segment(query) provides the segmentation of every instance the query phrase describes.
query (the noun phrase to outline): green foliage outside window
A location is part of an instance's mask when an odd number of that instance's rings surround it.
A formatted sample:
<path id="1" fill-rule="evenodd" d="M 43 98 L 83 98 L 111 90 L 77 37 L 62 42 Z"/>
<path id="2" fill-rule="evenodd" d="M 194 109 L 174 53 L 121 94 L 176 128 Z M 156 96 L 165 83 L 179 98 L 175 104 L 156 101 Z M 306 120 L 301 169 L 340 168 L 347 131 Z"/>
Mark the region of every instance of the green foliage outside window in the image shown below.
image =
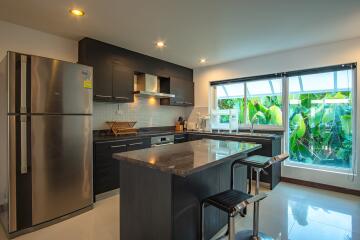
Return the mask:
<path id="1" fill-rule="evenodd" d="M 352 155 L 352 113 L 351 92 L 334 92 L 336 93 L 289 94 L 289 100 L 296 100 L 299 104 L 289 104 L 289 149 L 291 161 L 336 167 L 350 168 Z M 256 119 L 255 124 L 260 124 L 282 126 L 282 102 L 281 96 L 264 96 L 262 97 L 249 97 L 247 103 L 247 115 L 246 123 L 250 123 L 251 119 Z M 245 123 L 244 106 L 244 98 L 233 98 L 231 99 L 218 99 L 218 105 L 219 109 L 239 109 L 239 124 Z M 327 99 L 346 99 L 350 102 L 334 103 L 320 103 L 319 100 L 324 101 Z M 220 117 L 220 123 L 228 123 L 230 118 L 226 115 Z"/>
<path id="2" fill-rule="evenodd" d="M 261 124 L 282 126 L 282 109 L 281 96 L 265 96 L 263 97 L 252 97 L 248 99 L 247 104 L 247 116 L 246 123 L 250 123 L 252 119 L 257 123 Z M 233 98 L 229 99 L 218 99 L 218 109 L 239 109 L 239 123 L 241 124 L 245 123 L 245 106 L 243 98 Z M 222 115 L 220 118 L 220 123 L 228 123 L 230 118 L 226 115 Z"/>
<path id="3" fill-rule="evenodd" d="M 252 122 L 260 124 L 271 125 L 282 126 L 282 96 L 264 96 L 262 97 L 252 97 L 248 98 L 247 105 L 247 109 L 248 113 L 247 116 L 247 124 Z"/>
<path id="4" fill-rule="evenodd" d="M 244 118 L 245 118 L 244 114 L 245 110 L 244 105 L 244 99 L 242 98 L 231 98 L 229 99 L 219 99 L 218 102 L 218 108 L 222 110 L 227 109 L 239 109 L 239 123 L 241 124 L 245 122 Z M 227 115 L 221 115 L 220 118 L 220 123 L 229 123 L 229 116 Z"/>
<path id="5" fill-rule="evenodd" d="M 295 100 L 299 104 L 290 104 L 289 109 L 289 128 L 290 126 L 289 139 L 290 160 L 299 162 L 326 166 L 351 168 L 352 146 L 352 113 L 351 92 L 336 92 L 334 93 L 295 94 L 289 96 L 290 101 Z M 330 103 L 325 103 L 335 99 L 341 100 L 337 102 L 333 101 Z"/>

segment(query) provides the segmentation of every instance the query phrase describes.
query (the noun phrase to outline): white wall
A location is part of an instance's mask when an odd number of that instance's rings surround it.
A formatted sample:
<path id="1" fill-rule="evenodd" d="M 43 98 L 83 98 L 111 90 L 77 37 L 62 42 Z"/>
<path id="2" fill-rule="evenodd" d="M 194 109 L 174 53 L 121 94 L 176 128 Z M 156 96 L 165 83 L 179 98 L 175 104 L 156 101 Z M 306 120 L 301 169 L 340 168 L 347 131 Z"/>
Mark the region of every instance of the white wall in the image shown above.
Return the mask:
<path id="1" fill-rule="evenodd" d="M 259 75 L 266 74 L 326 66 L 354 62 L 360 62 L 360 38 L 355 39 L 303 48 L 265 55 L 242 60 L 235 61 L 217 65 L 195 69 L 194 73 L 195 93 L 195 107 L 208 107 L 209 101 L 209 82 L 212 81 Z M 311 170 L 304 170 L 284 166 L 282 176 L 306 180 L 310 179 L 316 182 L 360 190 L 360 178 L 358 174 L 353 182 L 351 176 L 332 173 L 319 172 Z M 357 87 L 357 102 L 360 103 L 360 83 Z M 357 104 L 357 119 L 360 119 L 360 104 Z M 360 160 L 359 149 L 359 144 L 356 144 L 357 155 Z M 357 76 L 360 76 L 360 65 L 357 70 Z M 357 139 L 359 139 L 360 131 L 357 131 Z M 357 130 L 360 126 L 359 121 L 357 121 Z M 358 173 L 360 172 L 359 163 L 357 166 Z"/>
<path id="2" fill-rule="evenodd" d="M 7 54 L 5 53 L 9 50 L 29 54 L 37 55 L 61 60 L 73 62 L 77 62 L 78 56 L 78 45 L 77 41 L 72 40 L 39 31 L 25 27 L 17 25 L 2 21 L 0 21 L 0 60 Z"/>

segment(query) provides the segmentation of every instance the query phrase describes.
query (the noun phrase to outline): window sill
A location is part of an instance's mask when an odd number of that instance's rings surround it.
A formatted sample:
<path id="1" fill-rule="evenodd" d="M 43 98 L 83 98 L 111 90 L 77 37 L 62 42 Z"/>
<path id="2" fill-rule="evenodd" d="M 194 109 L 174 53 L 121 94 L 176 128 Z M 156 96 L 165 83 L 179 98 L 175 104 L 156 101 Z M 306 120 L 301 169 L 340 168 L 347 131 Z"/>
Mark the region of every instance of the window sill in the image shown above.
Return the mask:
<path id="1" fill-rule="evenodd" d="M 324 166 L 307 164 L 299 163 L 288 160 L 284 163 L 284 167 L 297 168 L 305 170 L 319 171 L 323 172 L 340 174 L 352 176 L 352 175 L 356 176 L 357 175 L 356 172 L 353 172 L 353 169 L 340 168 Z"/>

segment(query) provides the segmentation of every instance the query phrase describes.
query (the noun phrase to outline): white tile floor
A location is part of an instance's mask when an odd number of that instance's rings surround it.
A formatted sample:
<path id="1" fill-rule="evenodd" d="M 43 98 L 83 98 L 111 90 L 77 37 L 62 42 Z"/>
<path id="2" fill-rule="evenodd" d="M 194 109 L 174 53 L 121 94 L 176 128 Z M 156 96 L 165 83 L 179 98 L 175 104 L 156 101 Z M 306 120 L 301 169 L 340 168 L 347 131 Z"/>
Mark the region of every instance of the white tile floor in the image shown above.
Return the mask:
<path id="1" fill-rule="evenodd" d="M 280 183 L 269 195 L 269 197 L 262 201 L 260 211 L 260 230 L 267 233 L 276 239 L 307 240 L 315 239 L 328 240 L 360 240 L 360 197 L 321 190 L 285 183 Z M 56 240 L 60 239 L 73 240 L 119 240 L 119 196 L 117 195 L 97 202 L 93 210 L 68 220 L 32 233 L 27 234 L 19 237 L 15 240 Z M 236 226 L 238 230 L 250 228 L 252 221 L 252 209 L 249 209 L 249 213 L 246 218 L 238 218 Z M 0 229 L 0 240 L 6 239 L 4 233 Z"/>

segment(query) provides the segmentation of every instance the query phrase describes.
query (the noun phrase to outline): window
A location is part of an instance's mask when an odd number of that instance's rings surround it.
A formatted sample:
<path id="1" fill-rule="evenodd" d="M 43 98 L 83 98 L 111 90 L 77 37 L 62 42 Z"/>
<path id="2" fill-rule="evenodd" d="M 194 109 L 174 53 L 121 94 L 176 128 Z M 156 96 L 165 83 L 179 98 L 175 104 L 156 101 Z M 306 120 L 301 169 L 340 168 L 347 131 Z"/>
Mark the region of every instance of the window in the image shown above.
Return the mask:
<path id="1" fill-rule="evenodd" d="M 239 126 L 244 125 L 248 125 L 252 123 L 256 125 L 270 125 L 282 127 L 282 79 L 280 78 L 275 79 L 254 81 L 243 83 L 235 83 L 223 84 L 214 86 L 215 91 L 215 105 L 212 110 L 213 120 L 215 119 L 212 125 L 216 128 L 227 128 L 231 122 L 231 119 L 235 120 Z"/>
<path id="2" fill-rule="evenodd" d="M 274 79 L 272 80 L 265 80 L 248 82 L 246 85 L 247 91 L 247 124 L 252 124 L 250 123 L 268 125 L 282 126 L 282 79 Z"/>
<path id="3" fill-rule="evenodd" d="M 285 73 L 278 75 L 271 75 L 235 80 L 231 80 L 212 84 L 213 100 L 211 110 L 211 124 L 213 129 L 225 129 L 232 130 L 242 128 L 249 129 L 253 123 L 255 128 L 270 129 L 282 129 L 287 131 L 285 146 L 290 155 L 290 160 L 287 164 L 300 165 L 312 168 L 323 168 L 346 172 L 354 167 L 353 158 L 354 128 L 355 104 L 353 100 L 355 88 L 354 74 L 356 67 L 355 63 L 336 66 Z"/>
<path id="4" fill-rule="evenodd" d="M 290 160 L 299 163 L 317 165 L 341 168 L 351 168 L 352 160 L 352 120 L 353 114 L 352 91 L 352 70 L 340 71 L 290 77 L 289 80 L 289 144 Z"/>
<path id="5" fill-rule="evenodd" d="M 234 84 L 221 85 L 217 86 L 216 87 L 217 104 L 218 122 L 218 127 L 225 124 L 229 124 L 230 120 L 231 112 L 230 110 L 236 110 L 237 117 L 237 121 L 241 124 L 245 122 L 244 111 L 245 111 L 244 100 L 244 83 L 238 83 Z"/>

